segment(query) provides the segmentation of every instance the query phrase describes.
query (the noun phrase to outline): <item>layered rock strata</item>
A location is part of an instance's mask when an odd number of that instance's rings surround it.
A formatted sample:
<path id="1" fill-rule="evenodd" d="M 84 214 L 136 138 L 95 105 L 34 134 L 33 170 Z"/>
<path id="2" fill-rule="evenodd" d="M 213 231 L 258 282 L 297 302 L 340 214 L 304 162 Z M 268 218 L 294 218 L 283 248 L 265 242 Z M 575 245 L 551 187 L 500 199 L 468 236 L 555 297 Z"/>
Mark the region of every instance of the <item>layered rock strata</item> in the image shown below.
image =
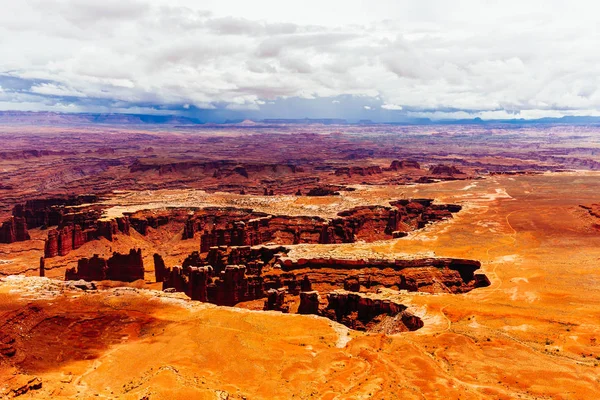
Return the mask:
<path id="1" fill-rule="evenodd" d="M 281 257 L 277 260 L 283 271 L 295 274 L 299 276 L 307 276 L 313 285 L 319 285 L 334 288 L 342 288 L 352 291 L 359 291 L 361 287 L 369 288 L 378 286 L 394 288 L 402 290 L 436 293 L 464 293 L 479 287 L 485 287 L 491 285 L 486 275 L 478 271 L 482 264 L 474 260 L 443 258 L 430 258 L 407 260 L 362 260 L 326 258 L 305 259 L 293 260 L 287 257 Z"/>

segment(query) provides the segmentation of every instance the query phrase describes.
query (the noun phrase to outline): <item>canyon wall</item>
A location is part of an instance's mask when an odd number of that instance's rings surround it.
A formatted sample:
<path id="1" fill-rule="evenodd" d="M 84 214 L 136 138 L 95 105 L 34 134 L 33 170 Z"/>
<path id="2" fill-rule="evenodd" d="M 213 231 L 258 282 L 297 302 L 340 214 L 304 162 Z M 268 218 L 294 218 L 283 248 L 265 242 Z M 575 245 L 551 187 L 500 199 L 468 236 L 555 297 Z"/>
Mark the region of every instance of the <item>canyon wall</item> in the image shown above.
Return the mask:
<path id="1" fill-rule="evenodd" d="M 27 228 L 27 224 L 25 218 L 19 217 L 11 217 L 0 225 L 0 243 L 11 243 L 29 240 L 30 236 Z"/>
<path id="2" fill-rule="evenodd" d="M 186 221 L 183 238 L 194 237 L 195 232 L 202 232 L 200 236 L 200 252 L 205 253 L 213 246 L 253 246 L 266 243 L 286 245 L 307 243 L 317 244 L 351 243 L 357 240 L 373 241 L 390 239 L 401 236 L 410 231 L 421 228 L 431 222 L 452 218 L 452 213 L 458 212 L 462 208 L 457 205 L 434 205 L 430 199 L 414 199 L 412 200 L 400 200 L 390 203 L 392 207 L 378 206 L 363 206 L 340 212 L 337 219 L 327 220 L 319 217 L 299 216 L 279 216 L 256 213 L 246 210 L 217 209 L 204 210 L 203 214 L 192 217 Z"/>
<path id="3" fill-rule="evenodd" d="M 407 260 L 371 260 L 322 258 L 293 260 L 282 256 L 278 261 L 282 270 L 302 276 L 307 276 L 314 285 L 323 285 L 334 288 L 356 289 L 362 286 L 368 289 L 372 287 L 379 286 L 394 288 L 402 290 L 436 293 L 464 293 L 479 287 L 485 287 L 491 285 L 488 279 L 482 272 L 477 272 L 481 266 L 480 262 L 474 260 L 443 258 L 430 258 Z"/>
<path id="4" fill-rule="evenodd" d="M 62 226 L 60 225 L 55 229 L 49 229 L 44 248 L 44 257 L 49 258 L 66 255 L 72 250 L 77 249 L 87 242 L 104 238 L 111 242 L 116 234 L 122 234 L 129 235 L 130 231 L 130 225 L 128 217 L 120 217 L 112 220 L 98 220 L 81 225 L 77 223 Z"/>

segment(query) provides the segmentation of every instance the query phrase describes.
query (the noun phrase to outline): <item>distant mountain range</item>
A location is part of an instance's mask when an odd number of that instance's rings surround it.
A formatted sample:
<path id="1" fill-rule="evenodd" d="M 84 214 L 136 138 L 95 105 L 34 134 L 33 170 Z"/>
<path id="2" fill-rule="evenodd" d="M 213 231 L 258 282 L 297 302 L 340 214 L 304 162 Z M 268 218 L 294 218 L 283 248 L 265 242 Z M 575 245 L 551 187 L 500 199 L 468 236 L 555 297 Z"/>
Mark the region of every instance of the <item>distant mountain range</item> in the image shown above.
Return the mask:
<path id="1" fill-rule="evenodd" d="M 186 124 L 202 124 L 203 122 L 198 119 L 178 116 L 168 115 L 130 114 L 109 113 L 105 114 L 97 113 L 69 113 L 45 112 L 0 111 L 0 123 L 25 124 L 75 125 L 80 124 L 134 125 L 157 124 L 179 125 Z"/>
<path id="2" fill-rule="evenodd" d="M 46 112 L 10 111 L 0 111 L 0 124 L 11 124 L 68 125 L 86 125 L 95 124 L 118 125 L 174 125 L 178 126 L 201 125 L 206 123 L 198 118 L 170 115 L 104 113 L 68 113 Z M 426 118 L 408 118 L 394 122 L 374 122 L 370 120 L 361 120 L 354 122 L 337 118 L 306 118 L 296 119 L 228 120 L 221 124 L 209 123 L 207 125 L 231 125 L 251 127 L 261 125 L 303 124 L 342 125 L 356 124 L 363 125 L 475 125 L 500 124 L 523 125 L 545 124 L 592 125 L 600 124 L 600 117 L 588 116 L 566 116 L 557 118 L 523 119 L 493 120 L 482 120 L 481 118 L 450 120 L 433 120 Z"/>

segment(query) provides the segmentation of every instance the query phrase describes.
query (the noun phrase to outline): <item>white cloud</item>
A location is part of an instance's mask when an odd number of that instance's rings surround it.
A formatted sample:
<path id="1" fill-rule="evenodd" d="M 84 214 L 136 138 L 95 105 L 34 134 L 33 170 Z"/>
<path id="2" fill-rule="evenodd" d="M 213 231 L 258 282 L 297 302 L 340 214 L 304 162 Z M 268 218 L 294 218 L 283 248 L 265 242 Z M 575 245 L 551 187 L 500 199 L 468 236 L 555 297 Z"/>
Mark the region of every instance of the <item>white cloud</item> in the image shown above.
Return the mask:
<path id="1" fill-rule="evenodd" d="M 399 110 L 417 115 L 473 115 L 493 115 L 518 111 L 522 115 L 550 115 L 600 111 L 600 54 L 596 49 L 600 39 L 597 21 L 600 4 L 586 0 L 565 7 L 564 2 L 542 0 L 490 2 L 468 1 L 457 3 L 442 1 L 379 0 L 377 8 L 361 1 L 307 0 L 301 3 L 229 0 L 157 0 L 153 1 L 131 0 L 62 0 L 54 3 L 41 0 L 0 0 L 0 6 L 12 12 L 0 14 L 0 73 L 34 81 L 31 97 L 11 96 L 10 102 L 22 102 L 19 108 L 45 101 L 43 96 L 64 96 L 120 102 L 172 105 L 190 104 L 210 108 L 225 102 L 232 109 L 255 109 L 280 97 L 316 98 L 349 95 L 380 97 L 384 110 Z M 3 95 L 11 90 L 4 86 Z"/>
<path id="2" fill-rule="evenodd" d="M 380 107 L 383 109 L 390 110 L 402 110 L 403 108 L 402 106 L 394 104 L 384 104 Z"/>
<path id="3" fill-rule="evenodd" d="M 372 110 L 372 107 L 366 105 L 362 107 L 365 109 L 366 110 Z"/>

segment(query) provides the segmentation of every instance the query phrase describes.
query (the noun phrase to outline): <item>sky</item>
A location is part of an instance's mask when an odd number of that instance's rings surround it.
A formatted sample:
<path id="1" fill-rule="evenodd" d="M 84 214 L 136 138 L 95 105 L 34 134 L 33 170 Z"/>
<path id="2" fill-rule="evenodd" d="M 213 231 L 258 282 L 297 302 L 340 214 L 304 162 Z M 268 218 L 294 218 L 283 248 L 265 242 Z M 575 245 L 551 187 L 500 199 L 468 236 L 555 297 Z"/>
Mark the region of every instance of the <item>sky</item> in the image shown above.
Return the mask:
<path id="1" fill-rule="evenodd" d="M 174 114 L 217 121 L 240 118 L 344 118 L 349 120 L 400 121 L 410 118 L 453 119 L 478 117 L 488 119 L 557 117 L 575 115 L 600 116 L 600 1 L 540 1 L 352 0 L 254 1 L 242 0 L 0 0 L 0 110 L 119 113 Z"/>

